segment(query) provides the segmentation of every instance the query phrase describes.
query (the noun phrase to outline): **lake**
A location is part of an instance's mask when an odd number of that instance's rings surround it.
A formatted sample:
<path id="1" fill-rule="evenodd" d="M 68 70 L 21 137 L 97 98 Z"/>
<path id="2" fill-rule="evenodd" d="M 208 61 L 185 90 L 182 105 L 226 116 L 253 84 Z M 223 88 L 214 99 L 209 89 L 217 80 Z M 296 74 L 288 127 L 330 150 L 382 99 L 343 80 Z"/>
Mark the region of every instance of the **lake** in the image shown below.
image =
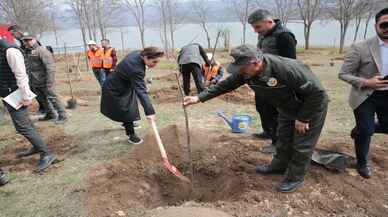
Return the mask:
<path id="1" fill-rule="evenodd" d="M 339 47 L 340 29 L 338 22 L 334 21 L 317 21 L 312 27 L 310 41 L 311 47 Z M 56 43 L 54 34 L 51 32 L 44 33 L 40 39 L 45 45 L 50 45 L 54 47 L 63 47 L 64 43 L 68 46 L 82 46 L 82 37 L 79 29 L 58 30 L 58 46 Z M 196 42 L 206 46 L 206 37 L 201 28 L 198 24 L 182 24 L 175 33 L 175 41 L 176 47 L 181 47 L 190 42 Z M 231 33 L 231 45 L 234 46 L 241 44 L 242 38 L 242 25 L 237 22 L 229 23 L 209 23 L 210 31 L 213 45 L 219 28 L 229 29 Z M 135 26 L 123 27 L 124 39 L 124 47 L 132 49 L 140 48 L 141 46 L 139 34 Z M 146 46 L 162 46 L 160 35 L 160 29 L 150 27 L 146 29 L 145 36 Z M 297 38 L 299 47 L 303 47 L 304 43 L 303 24 L 299 22 L 292 22 L 287 24 L 287 27 L 293 31 Z M 112 46 L 118 49 L 122 48 L 120 28 L 108 28 L 108 37 L 111 41 Z M 349 27 L 346 39 L 346 47 L 353 43 L 353 39 L 355 28 L 354 22 Z M 247 32 L 247 43 L 252 44 L 256 44 L 257 36 L 249 25 Z M 368 37 L 375 35 L 374 28 L 374 21 L 371 21 L 368 30 Z M 363 36 L 365 27 L 365 21 L 361 24 L 358 41 L 363 40 Z M 218 47 L 222 47 L 224 42 L 220 41 Z M 76 48 L 71 51 L 81 51 L 80 48 Z"/>

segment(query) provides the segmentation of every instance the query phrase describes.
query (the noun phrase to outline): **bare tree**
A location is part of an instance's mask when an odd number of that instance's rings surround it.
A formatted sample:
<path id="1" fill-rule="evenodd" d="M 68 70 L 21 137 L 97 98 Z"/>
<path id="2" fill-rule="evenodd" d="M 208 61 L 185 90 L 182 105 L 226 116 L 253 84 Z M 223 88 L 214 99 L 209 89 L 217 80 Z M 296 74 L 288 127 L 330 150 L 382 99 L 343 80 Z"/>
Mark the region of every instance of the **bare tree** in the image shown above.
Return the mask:
<path id="1" fill-rule="evenodd" d="M 206 35 L 207 41 L 207 46 L 210 50 L 211 46 L 211 40 L 209 31 L 208 22 L 209 9 L 207 6 L 207 1 L 205 0 L 192 0 L 191 3 L 193 8 L 194 18 L 193 16 L 193 21 L 197 23 L 201 26 L 203 30 Z"/>
<path id="2" fill-rule="evenodd" d="M 175 48 L 175 33 L 179 26 L 183 21 L 184 20 L 186 15 L 185 15 L 184 11 L 180 10 L 177 0 L 158 0 L 156 3 L 158 10 L 159 8 L 160 14 L 160 23 L 161 37 L 164 48 L 167 54 L 167 57 L 169 57 L 169 50 L 174 50 Z"/>
<path id="3" fill-rule="evenodd" d="M 239 21 L 242 25 L 243 30 L 242 31 L 242 44 L 245 44 L 246 40 L 246 34 L 248 22 L 248 18 L 251 12 L 255 9 L 254 5 L 256 5 L 256 1 L 254 0 L 225 0 L 228 6 L 229 10 L 231 10 L 235 15 L 238 19 Z"/>
<path id="4" fill-rule="evenodd" d="M 322 0 L 297 0 L 297 6 L 300 16 L 303 21 L 304 27 L 305 48 L 307 51 L 310 47 L 310 38 L 311 28 L 313 24 L 319 17 L 321 13 L 322 9 Z"/>
<path id="5" fill-rule="evenodd" d="M 284 25 L 287 25 L 291 17 L 296 14 L 295 12 L 296 6 L 295 4 L 296 0 L 273 0 L 271 4 L 268 4 L 268 1 L 262 0 L 256 0 L 256 5 L 261 8 L 264 8 L 270 11 L 274 16 L 275 17 L 281 20 Z"/>
<path id="6" fill-rule="evenodd" d="M 140 35 L 141 42 L 143 49 L 145 46 L 145 7 L 147 0 L 125 0 L 125 3 L 127 7 L 130 11 L 134 17 L 137 24 Z"/>
<path id="7" fill-rule="evenodd" d="M 372 12 L 373 11 L 375 3 L 374 1 L 364 0 L 359 0 L 356 4 L 354 11 L 355 15 L 355 25 L 356 27 L 354 35 L 353 42 L 356 42 L 361 24 L 362 20 L 367 19 L 367 22 L 369 22 L 372 15 L 371 11 Z M 368 27 L 367 25 L 366 28 Z"/>
<path id="8" fill-rule="evenodd" d="M 328 11 L 332 18 L 339 22 L 340 26 L 340 45 L 339 52 L 342 53 L 344 49 L 345 42 L 347 31 L 350 23 L 354 18 L 355 20 L 356 13 L 356 9 L 359 1 L 362 1 L 360 0 L 330 0 L 327 6 L 328 6 Z"/>
<path id="9" fill-rule="evenodd" d="M 36 34 L 39 34 L 50 29 L 50 25 L 49 21 L 50 17 L 49 10 L 52 1 L 48 0 L 1 0 L 0 3 L 0 12 L 5 16 L 5 21 L 11 23 L 19 25 L 23 30 Z"/>

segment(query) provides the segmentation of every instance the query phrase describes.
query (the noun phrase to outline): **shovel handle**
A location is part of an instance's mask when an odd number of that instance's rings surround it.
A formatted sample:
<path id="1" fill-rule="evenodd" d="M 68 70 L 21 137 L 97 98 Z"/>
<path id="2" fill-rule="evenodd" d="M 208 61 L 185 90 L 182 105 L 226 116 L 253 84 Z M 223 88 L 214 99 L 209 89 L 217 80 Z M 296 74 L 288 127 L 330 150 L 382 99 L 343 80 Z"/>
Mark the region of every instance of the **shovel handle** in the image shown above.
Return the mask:
<path id="1" fill-rule="evenodd" d="M 150 122 L 152 128 L 158 145 L 162 156 L 162 158 L 166 158 L 167 160 L 167 154 L 166 152 L 163 144 L 158 130 L 156 124 L 155 120 L 151 119 Z"/>

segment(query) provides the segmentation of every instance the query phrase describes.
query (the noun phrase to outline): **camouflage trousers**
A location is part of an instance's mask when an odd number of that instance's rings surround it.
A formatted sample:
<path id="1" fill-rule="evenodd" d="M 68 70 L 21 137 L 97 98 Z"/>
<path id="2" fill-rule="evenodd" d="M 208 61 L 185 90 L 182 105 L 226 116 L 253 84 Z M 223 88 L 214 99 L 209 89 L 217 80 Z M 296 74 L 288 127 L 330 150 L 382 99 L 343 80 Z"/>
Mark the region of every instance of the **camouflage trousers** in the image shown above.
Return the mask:
<path id="1" fill-rule="evenodd" d="M 278 122 L 278 128 L 277 132 L 278 136 L 278 140 L 276 144 L 276 152 L 270 165 L 277 169 L 286 170 L 285 176 L 291 180 L 299 180 L 303 179 L 311 163 L 311 158 L 315 147 L 319 139 L 325 120 L 327 112 L 327 106 L 325 110 L 315 115 L 309 122 L 309 130 L 304 134 L 297 133 L 295 129 L 295 119 L 291 119 L 279 113 Z"/>

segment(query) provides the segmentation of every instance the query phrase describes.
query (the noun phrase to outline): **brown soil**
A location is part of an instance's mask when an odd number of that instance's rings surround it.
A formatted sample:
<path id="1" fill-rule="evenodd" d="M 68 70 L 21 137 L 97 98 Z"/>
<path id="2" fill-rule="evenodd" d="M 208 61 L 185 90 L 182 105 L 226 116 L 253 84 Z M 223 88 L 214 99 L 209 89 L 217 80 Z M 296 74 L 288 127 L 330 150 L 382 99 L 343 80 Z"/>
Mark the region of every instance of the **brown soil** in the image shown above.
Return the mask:
<path id="1" fill-rule="evenodd" d="M 150 95 L 156 102 L 157 103 L 168 103 L 181 102 L 181 97 L 179 93 L 178 86 L 174 85 L 175 86 L 166 87 L 156 90 L 154 90 L 150 91 Z M 254 98 L 254 93 L 250 88 L 246 86 L 243 86 L 238 89 L 229 93 L 223 95 L 219 97 L 221 99 L 227 102 L 232 103 L 238 104 L 245 103 L 254 103 L 255 99 Z M 193 89 L 192 88 L 192 93 L 195 94 L 197 90 Z"/>
<path id="2" fill-rule="evenodd" d="M 247 86 L 243 86 L 238 89 L 222 96 L 220 98 L 227 102 L 239 104 L 244 103 L 254 103 L 255 101 L 254 96 L 254 92 Z"/>
<path id="3" fill-rule="evenodd" d="M 179 90 L 177 85 L 173 86 L 163 88 L 156 90 L 150 91 L 150 95 L 156 102 L 157 103 L 166 103 L 181 102 L 181 95 L 179 94 Z"/>
<path id="4" fill-rule="evenodd" d="M 8 136 L 4 135 L 0 141 L 7 140 L 8 145 L 4 151 L 0 160 L 0 167 L 7 170 L 12 171 L 33 171 L 39 159 L 39 155 L 35 155 L 30 157 L 20 159 L 16 158 L 16 153 L 25 150 L 29 149 L 32 147 L 28 141 L 21 136 L 12 134 Z M 63 129 L 58 126 L 47 128 L 43 132 L 42 130 L 38 130 L 41 136 L 43 134 L 43 139 L 46 143 L 51 151 L 52 151 L 56 154 L 58 159 L 57 162 L 63 161 L 66 157 L 66 155 L 73 155 L 79 152 L 77 145 L 73 144 L 74 138 L 70 136 L 65 136 Z M 54 166 L 58 168 L 58 165 Z M 46 135 L 50 135 L 49 137 Z"/>
<path id="5" fill-rule="evenodd" d="M 170 206 L 187 207 L 204 207 L 221 210 L 235 217 L 258 216 L 385 216 L 388 210 L 388 196 L 386 184 L 388 178 L 381 169 L 386 167 L 374 163 L 375 175 L 373 179 L 365 180 L 356 175 L 354 170 L 348 169 L 346 173 L 340 174 L 335 174 L 314 165 L 306 179 L 305 186 L 292 194 L 282 194 L 274 192 L 273 187 L 282 178 L 278 176 L 263 176 L 255 174 L 254 169 L 256 164 L 269 162 L 272 157 L 258 153 L 258 149 L 265 143 L 254 140 L 245 135 L 221 135 L 209 132 L 204 133 L 197 129 L 192 131 L 194 178 L 192 185 L 180 181 L 166 170 L 163 166 L 158 149 L 152 134 L 146 136 L 144 144 L 137 146 L 133 152 L 127 158 L 113 161 L 110 165 L 102 165 L 90 172 L 87 182 L 86 204 L 90 212 L 90 216 L 116 216 L 116 211 L 128 212 L 135 209 L 147 210 L 143 214 L 154 208 Z M 185 134 L 174 125 L 161 130 L 162 139 L 169 154 L 170 160 L 183 171 L 186 164 L 183 145 L 185 141 Z M 378 150 L 373 157 L 383 162 L 388 162 L 387 150 Z M 133 216 L 144 216 L 137 214 Z"/>

